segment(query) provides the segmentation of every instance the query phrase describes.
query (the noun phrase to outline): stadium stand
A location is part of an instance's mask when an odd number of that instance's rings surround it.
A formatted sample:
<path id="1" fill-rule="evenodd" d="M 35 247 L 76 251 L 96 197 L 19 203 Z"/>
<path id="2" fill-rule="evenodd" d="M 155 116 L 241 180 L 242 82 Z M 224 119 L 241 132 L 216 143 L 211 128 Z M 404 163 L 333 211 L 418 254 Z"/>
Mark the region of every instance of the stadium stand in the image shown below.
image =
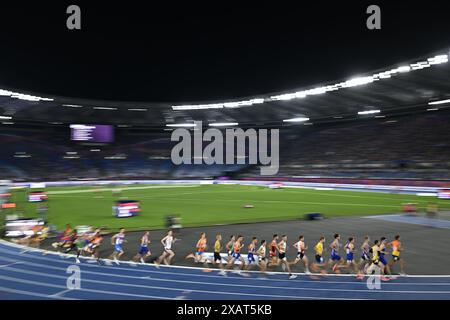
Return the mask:
<path id="1" fill-rule="evenodd" d="M 448 125 L 450 112 L 443 111 L 438 113 L 425 113 L 392 118 L 370 119 L 340 123 L 336 122 L 311 126 L 293 126 L 280 129 L 280 169 L 276 177 L 304 178 L 313 179 L 325 178 L 446 180 L 450 178 L 450 129 Z M 85 145 L 71 142 L 66 128 L 31 127 L 3 126 L 0 130 L 0 142 L 2 146 L 0 157 L 0 167 L 2 178 L 20 181 L 26 180 L 91 179 L 99 178 L 106 179 L 151 179 L 210 178 L 225 175 L 238 175 L 243 178 L 259 176 L 258 167 L 245 165 L 200 165 L 194 166 L 184 165 L 176 166 L 171 162 L 170 155 L 174 142 L 170 142 L 170 132 L 153 132 L 126 130 L 117 130 L 115 143 L 108 145 Z"/>

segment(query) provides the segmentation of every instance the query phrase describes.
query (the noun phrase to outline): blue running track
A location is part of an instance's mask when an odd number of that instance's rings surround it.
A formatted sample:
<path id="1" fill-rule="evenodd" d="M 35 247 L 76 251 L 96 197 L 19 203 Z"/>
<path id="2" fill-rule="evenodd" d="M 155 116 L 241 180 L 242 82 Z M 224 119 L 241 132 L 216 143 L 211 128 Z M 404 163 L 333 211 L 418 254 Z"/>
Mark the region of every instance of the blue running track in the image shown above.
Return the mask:
<path id="1" fill-rule="evenodd" d="M 450 299 L 450 276 L 414 276 L 400 277 L 387 282 L 381 282 L 381 289 L 369 290 L 365 280 L 361 281 L 350 275 L 334 275 L 315 277 L 315 279 L 300 273 L 297 279 L 289 280 L 286 273 L 271 273 L 264 279 L 259 272 L 250 272 L 247 278 L 229 271 L 227 277 L 219 275 L 217 271 L 203 272 L 201 268 L 155 266 L 121 262 L 119 266 L 107 260 L 101 260 L 101 265 L 89 259 L 82 259 L 79 265 L 81 272 L 81 289 L 68 290 L 66 285 L 68 277 L 67 268 L 75 263 L 73 256 L 50 253 L 43 255 L 43 251 L 34 250 L 28 251 L 23 247 L 0 240 L 0 300 L 15 299 L 86 299 L 94 300 L 105 299 L 152 299 L 223 300 L 230 299 L 234 300 L 247 299 L 261 300 L 272 299 L 346 299 L 430 299 L 435 300 Z"/>

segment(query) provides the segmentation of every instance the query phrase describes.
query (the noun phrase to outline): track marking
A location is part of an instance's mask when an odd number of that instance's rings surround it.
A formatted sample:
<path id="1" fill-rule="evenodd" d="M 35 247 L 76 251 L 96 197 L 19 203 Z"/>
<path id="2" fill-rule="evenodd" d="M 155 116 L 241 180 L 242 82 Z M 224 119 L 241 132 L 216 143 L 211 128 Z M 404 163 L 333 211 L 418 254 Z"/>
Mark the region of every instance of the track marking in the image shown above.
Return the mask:
<path id="1" fill-rule="evenodd" d="M 122 191 L 122 192 L 130 190 L 135 190 L 154 189 L 177 188 L 187 188 L 200 187 L 200 185 L 157 185 L 153 185 L 151 186 L 132 187 L 114 188 L 109 188 L 91 189 L 71 190 L 49 191 L 46 193 L 49 195 L 71 194 L 82 193 L 90 193 L 110 191 Z"/>
<path id="2" fill-rule="evenodd" d="M 232 292 L 212 291 L 189 289 L 190 292 L 203 293 L 214 295 L 244 296 L 254 297 L 271 298 L 298 299 L 315 299 L 338 300 L 368 300 L 366 299 L 338 298 L 322 297 L 280 295 L 274 295 L 255 293 Z M 88 282 L 104 284 L 116 286 L 132 287 L 154 289 L 170 291 L 177 291 L 186 292 L 186 289 L 163 287 L 155 286 L 130 284 L 113 282 L 84 279 L 83 282 Z M 29 280 L 25 280 L 18 278 L 0 275 L 0 279 L 3 279 L 11 281 L 16 281 L 20 283 L 33 284 L 52 287 L 64 287 L 59 285 L 46 284 Z M 106 291 L 81 288 L 73 291 L 85 291 L 103 293 L 108 294 L 125 295 L 141 297 L 149 297 L 153 298 L 156 296 L 146 296 L 135 294 L 131 294 L 114 291 Z M 24 271 L 17 271 L 15 272 L 24 273 L 35 274 L 50 278 L 58 278 L 67 279 L 63 276 L 49 275 L 36 272 Z M 168 298 L 157 297 L 157 298 L 174 300 L 177 298 Z M 324 289 L 320 291 L 327 291 L 330 289 Z M 196 284 L 205 284 L 197 282 Z M 428 292 L 419 292 L 423 294 Z M 378 289 L 377 292 L 381 292 Z"/>
<path id="3" fill-rule="evenodd" d="M 448 292 L 446 291 L 398 291 L 396 292 L 409 293 L 420 293 L 424 294 L 431 293 L 437 293 L 435 294 L 443 293 L 448 294 Z M 298 299 L 303 298 L 319 299 L 322 297 L 297 297 L 299 296 L 294 297 L 290 296 L 286 296 L 286 298 L 290 298 L 289 297 Z M 249 294 L 247 295 L 254 296 L 259 294 Z M 215 291 L 212 293 L 219 294 L 221 293 L 219 292 L 215 292 Z M 146 287 L 153 288 L 154 288 L 154 286 L 148 286 Z M 386 291 L 392 293 L 397 291 Z M 7 269 L 12 269 L 14 273 L 14 269 L 15 268 L 9 268 Z M 28 271 L 23 271 L 21 272 L 29 273 Z M 16 272 L 20 272 L 22 271 L 15 270 Z M 38 275 L 42 275 L 41 273 L 37 273 Z M 329 291 L 329 289 L 322 289 L 325 290 Z M 100 283 L 106 283 L 101 281 L 100 281 Z M 33 256 L 29 258 L 33 259 Z M 128 286 L 130 285 L 128 284 L 124 284 Z M 344 290 L 338 290 L 341 291 L 346 291 Z M 362 291 L 360 290 L 354 290 L 357 291 Z M 232 293 L 227 293 L 230 294 L 234 294 Z M 244 294 L 240 294 L 238 295 L 242 295 Z M 61 261 L 56 261 L 59 262 Z M 195 268 L 198 269 L 200 268 Z M 307 288 L 310 289 L 312 288 Z"/>
<path id="4" fill-rule="evenodd" d="M 53 297 L 58 297 L 62 296 L 66 293 L 74 290 L 72 289 L 67 289 L 56 293 L 50 296 Z"/>
<path id="5" fill-rule="evenodd" d="M 87 282 L 107 284 L 115 286 L 124 286 L 131 287 L 150 288 L 166 290 L 187 291 L 205 293 L 212 293 L 227 294 L 226 292 L 216 291 L 188 290 L 184 289 L 170 288 L 151 285 L 143 285 L 118 282 L 113 282 L 89 279 L 85 279 L 82 281 Z M 360 289 L 322 288 L 296 287 L 282 287 L 272 286 L 252 285 L 250 287 L 271 289 L 293 290 L 316 291 L 356 292 L 370 292 L 374 294 L 374 290 Z M 239 287 L 249 288 L 249 284 L 236 284 L 212 282 L 204 282 L 181 280 L 155 278 L 151 278 L 152 281 L 182 283 L 198 285 L 198 284 L 214 286 Z M 431 294 L 450 294 L 450 290 L 444 291 L 431 291 L 409 290 L 376 290 L 375 292 L 388 293 L 395 293 L 414 294 L 418 293 Z M 40 272 L 7 267 L 9 268 L 5 268 L 12 272 L 30 274 L 53 278 L 67 279 L 65 276 L 51 275 Z M 86 274 L 132 279 L 143 279 L 143 277 L 132 276 L 128 275 L 121 275 L 109 273 L 103 273 L 83 270 L 82 272 Z M 28 263 L 28 265 L 57 270 L 64 271 L 65 268 L 56 267 L 34 263 Z M 363 282 L 354 282 L 350 284 L 358 284 Z M 325 285 L 330 283 L 321 283 Z M 259 294 L 250 294 L 254 296 Z M 281 296 L 284 298 L 289 296 Z M 275 278 L 274 281 L 278 281 Z M 293 283 L 296 281 L 290 281 Z"/>
<path id="6" fill-rule="evenodd" d="M 162 268 L 175 269 L 181 269 L 196 270 L 200 271 L 204 268 L 200 267 L 181 266 L 173 265 L 167 266 L 162 264 L 158 267 Z M 409 275 L 405 276 L 400 276 L 398 277 L 413 278 L 450 278 L 450 275 Z M 122 270 L 133 271 L 145 272 L 150 273 L 166 273 L 161 271 L 153 270 L 148 270 L 152 267 L 155 268 L 155 266 L 150 264 L 146 264 L 147 270 L 125 268 L 120 267 Z M 335 277 L 353 277 L 356 275 L 348 274 L 311 274 L 313 275 Z M 64 254 L 52 251 L 46 251 L 42 249 L 38 250 L 46 252 L 51 255 L 62 255 L 66 257 L 66 260 L 70 258 L 75 259 L 75 255 Z M 0 243 L 14 247 L 19 248 L 23 248 L 23 246 L 5 241 L 0 239 Z M 35 259 L 58 262 L 63 263 L 69 263 L 71 262 L 60 261 L 56 261 L 52 259 L 44 257 L 32 257 Z M 216 276 L 212 275 L 202 275 L 190 274 L 184 273 L 184 275 L 206 277 L 223 278 L 219 275 Z M 286 275 L 286 272 L 271 271 L 270 273 L 276 275 Z M 85 266 L 94 267 L 114 268 L 116 267 L 102 266 L 94 264 L 88 265 Z M 16 254 L 16 252 L 11 250 L 5 249 L 0 248 L 0 251 L 4 251 L 11 252 L 11 254 Z M 102 262 L 112 263 L 114 260 L 106 259 L 101 259 Z M 250 270 L 245 272 L 256 273 L 260 274 L 262 272 L 253 270 Z M 121 261 L 121 265 L 130 263 L 127 261 Z M 307 275 L 304 273 L 291 273 L 297 275 Z M 292 280 L 277 279 L 277 281 L 290 281 Z M 256 278 L 250 278 L 248 279 L 263 280 Z M 86 259 L 84 256 L 82 259 Z"/>
<path id="7" fill-rule="evenodd" d="M 173 300 L 172 298 L 162 297 L 157 296 L 143 295 L 124 293 L 120 293 L 108 291 L 80 288 L 82 289 L 72 290 L 73 291 L 82 291 L 89 292 L 106 294 L 122 296 L 129 296 L 141 298 L 160 299 L 166 299 Z M 0 275 L 0 279 L 3 279 L 8 281 L 12 281 L 25 284 L 31 284 L 46 287 L 66 289 L 66 287 L 61 285 L 48 284 L 35 281 L 28 280 L 24 280 L 19 278 L 4 276 Z M 51 297 L 51 295 L 44 295 L 47 297 Z M 60 298 L 64 298 L 62 297 L 57 297 Z"/>
<path id="8" fill-rule="evenodd" d="M 22 262 L 15 262 L 8 264 L 4 265 L 0 265 L 0 268 L 7 267 L 14 265 L 24 263 Z"/>
<path id="9" fill-rule="evenodd" d="M 57 299 L 66 300 L 77 300 L 79 299 L 72 298 L 68 298 L 64 297 L 47 295 L 33 292 L 29 291 L 25 291 L 21 290 L 13 289 L 5 287 L 0 287 L 0 292 L 4 292 L 11 293 L 20 294 L 29 296 L 33 296 L 43 298 Z"/>
<path id="10" fill-rule="evenodd" d="M 296 201 L 272 200 L 262 200 L 250 199 L 246 199 L 214 199 L 214 201 L 219 202 L 242 202 L 265 203 L 279 203 L 302 204 L 326 205 L 341 206 L 351 206 L 374 207 L 397 208 L 400 206 L 398 205 L 391 205 L 371 204 L 345 203 L 341 202 L 335 203 L 337 202 L 318 202 Z M 194 198 L 184 199 L 167 197 L 163 200 L 178 201 L 192 201 L 196 202 L 203 201 L 205 198 Z"/>

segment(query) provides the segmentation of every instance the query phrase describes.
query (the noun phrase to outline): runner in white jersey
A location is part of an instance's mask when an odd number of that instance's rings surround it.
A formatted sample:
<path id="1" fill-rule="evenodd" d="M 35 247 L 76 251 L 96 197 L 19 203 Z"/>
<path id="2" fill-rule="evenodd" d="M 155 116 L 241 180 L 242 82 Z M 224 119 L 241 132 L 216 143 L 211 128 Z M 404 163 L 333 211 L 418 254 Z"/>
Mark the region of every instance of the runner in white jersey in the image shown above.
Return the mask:
<path id="1" fill-rule="evenodd" d="M 259 265 L 261 272 L 265 273 L 267 266 L 268 260 L 267 262 L 266 251 L 266 242 L 265 240 L 261 240 L 260 246 L 256 253 L 258 257 Z"/>
<path id="2" fill-rule="evenodd" d="M 292 274 L 291 271 L 289 264 L 286 257 L 287 243 L 287 236 L 283 234 L 282 239 L 278 244 L 278 249 L 279 253 L 278 260 L 282 265 L 283 269 L 287 270 L 289 274 L 289 279 L 294 279 L 298 276 Z"/>
<path id="3" fill-rule="evenodd" d="M 161 244 L 163 245 L 164 249 L 163 253 L 161 255 L 155 262 L 156 265 L 159 265 L 163 260 L 164 264 L 169 265 L 172 258 L 173 258 L 175 254 L 172 249 L 172 245 L 178 239 L 174 239 L 172 230 L 169 230 L 166 236 L 162 239 L 161 240 Z"/>
<path id="4" fill-rule="evenodd" d="M 306 249 L 307 251 L 307 247 L 304 240 L 305 240 L 303 235 L 299 235 L 299 241 L 293 244 L 293 245 L 297 250 L 297 255 L 294 261 L 290 263 L 294 265 L 301 261 L 304 264 L 305 268 L 305 272 L 306 274 L 310 274 L 309 268 L 309 264 L 307 256 L 305 254 Z"/>

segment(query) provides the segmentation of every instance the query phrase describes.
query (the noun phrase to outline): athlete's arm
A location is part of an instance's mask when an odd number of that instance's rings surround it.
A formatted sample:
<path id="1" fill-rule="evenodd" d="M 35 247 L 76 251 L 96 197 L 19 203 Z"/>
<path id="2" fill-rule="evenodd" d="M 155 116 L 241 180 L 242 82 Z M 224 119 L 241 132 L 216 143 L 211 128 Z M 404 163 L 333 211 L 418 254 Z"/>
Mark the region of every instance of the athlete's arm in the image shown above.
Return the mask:
<path id="1" fill-rule="evenodd" d="M 334 247 L 335 249 L 335 242 L 333 241 L 329 246 L 329 248 L 333 249 Z"/>

